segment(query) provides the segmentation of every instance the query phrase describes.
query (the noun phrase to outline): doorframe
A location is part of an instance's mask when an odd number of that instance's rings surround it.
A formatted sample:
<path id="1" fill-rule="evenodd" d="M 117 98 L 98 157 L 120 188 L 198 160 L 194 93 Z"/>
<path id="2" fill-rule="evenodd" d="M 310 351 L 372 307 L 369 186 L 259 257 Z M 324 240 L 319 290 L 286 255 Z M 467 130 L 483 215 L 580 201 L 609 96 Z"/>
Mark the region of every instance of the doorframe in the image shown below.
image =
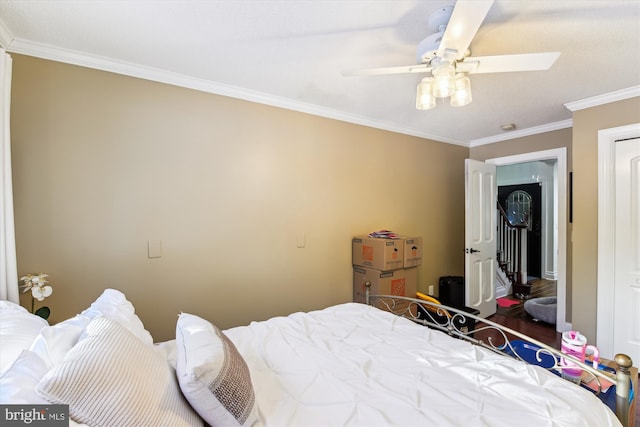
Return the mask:
<path id="1" fill-rule="evenodd" d="M 611 315 L 614 311 L 614 292 L 615 282 L 609 279 L 615 276 L 615 216 L 616 212 L 615 199 L 615 144 L 617 140 L 640 136 L 640 123 L 599 130 L 598 135 L 598 257 L 596 327 L 596 343 L 602 354 L 607 355 L 613 355 L 614 321 Z"/>
<path id="2" fill-rule="evenodd" d="M 563 332 L 571 330 L 571 324 L 566 321 L 567 290 L 566 275 L 567 252 L 567 147 L 558 148 L 491 159 L 485 161 L 500 166 L 546 160 L 556 160 L 556 179 L 554 180 L 555 224 L 557 231 L 557 298 L 556 331 Z"/>

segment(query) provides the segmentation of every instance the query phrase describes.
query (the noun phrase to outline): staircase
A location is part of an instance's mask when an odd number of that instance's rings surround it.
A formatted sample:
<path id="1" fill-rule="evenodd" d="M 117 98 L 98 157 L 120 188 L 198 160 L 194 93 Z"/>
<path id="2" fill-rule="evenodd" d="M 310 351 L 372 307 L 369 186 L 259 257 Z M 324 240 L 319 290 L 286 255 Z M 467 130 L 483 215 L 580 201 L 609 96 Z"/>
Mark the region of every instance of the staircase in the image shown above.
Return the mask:
<path id="1" fill-rule="evenodd" d="M 497 207 L 498 211 L 497 262 L 499 270 L 496 274 L 496 280 L 499 285 L 496 290 L 496 297 L 505 296 L 509 294 L 509 285 L 510 283 L 512 293 L 519 298 L 528 298 L 531 293 L 531 286 L 527 280 L 526 264 L 527 254 L 527 237 L 528 223 L 513 224 L 508 218 L 502 206 L 498 202 Z"/>

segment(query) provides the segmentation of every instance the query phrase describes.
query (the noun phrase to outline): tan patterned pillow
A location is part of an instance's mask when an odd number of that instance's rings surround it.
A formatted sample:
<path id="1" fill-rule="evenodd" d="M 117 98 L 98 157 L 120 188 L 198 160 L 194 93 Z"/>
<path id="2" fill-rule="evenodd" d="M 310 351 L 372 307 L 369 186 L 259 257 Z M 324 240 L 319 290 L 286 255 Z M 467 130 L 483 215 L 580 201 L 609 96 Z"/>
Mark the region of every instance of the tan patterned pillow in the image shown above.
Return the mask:
<path id="1" fill-rule="evenodd" d="M 118 323 L 101 316 L 89 322 L 79 341 L 66 355 L 63 362 L 48 372 L 38 385 L 37 390 L 45 399 L 57 404 L 68 404 L 71 418 L 75 421 L 93 426 L 202 426 L 202 421 L 185 400 L 181 393 L 173 370 L 164 358 L 149 345 L 144 343 Z"/>
<path id="2" fill-rule="evenodd" d="M 191 405 L 206 422 L 217 427 L 256 425 L 259 421 L 253 388 L 248 367 L 233 343 L 216 327 L 209 322 L 197 316 L 184 313 L 179 316 L 176 329 L 177 359 L 177 374 L 179 383 L 183 393 Z"/>

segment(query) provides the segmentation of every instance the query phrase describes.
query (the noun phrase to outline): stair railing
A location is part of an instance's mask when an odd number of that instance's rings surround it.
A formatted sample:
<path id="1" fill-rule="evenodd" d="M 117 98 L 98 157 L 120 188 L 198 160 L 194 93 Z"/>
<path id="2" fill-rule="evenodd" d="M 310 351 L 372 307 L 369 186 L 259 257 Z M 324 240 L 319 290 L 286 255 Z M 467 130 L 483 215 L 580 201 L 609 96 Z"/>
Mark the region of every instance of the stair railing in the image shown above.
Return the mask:
<path id="1" fill-rule="evenodd" d="M 527 275 L 525 269 L 523 268 L 526 251 L 525 243 L 528 224 L 513 224 L 508 218 L 502 206 L 498 202 L 497 206 L 498 210 L 498 263 L 511 282 L 516 285 L 527 283 Z"/>

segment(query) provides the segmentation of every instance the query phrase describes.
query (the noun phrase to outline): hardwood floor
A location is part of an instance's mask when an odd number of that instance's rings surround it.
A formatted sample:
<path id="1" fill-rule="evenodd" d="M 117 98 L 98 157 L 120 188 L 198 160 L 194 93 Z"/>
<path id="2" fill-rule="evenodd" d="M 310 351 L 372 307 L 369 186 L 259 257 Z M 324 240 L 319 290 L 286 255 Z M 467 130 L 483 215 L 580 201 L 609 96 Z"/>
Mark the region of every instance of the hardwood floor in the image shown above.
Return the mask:
<path id="1" fill-rule="evenodd" d="M 558 349 L 560 349 L 561 341 L 561 334 L 555 331 L 555 325 L 550 324 L 540 321 L 535 321 L 524 309 L 524 299 L 520 303 L 507 308 L 498 306 L 496 314 L 492 315 L 487 319 L 525 334 L 543 343 Z M 532 285 L 530 298 L 552 296 L 556 296 L 556 282 L 542 279 L 531 280 Z M 509 298 L 516 299 L 514 296 Z"/>

